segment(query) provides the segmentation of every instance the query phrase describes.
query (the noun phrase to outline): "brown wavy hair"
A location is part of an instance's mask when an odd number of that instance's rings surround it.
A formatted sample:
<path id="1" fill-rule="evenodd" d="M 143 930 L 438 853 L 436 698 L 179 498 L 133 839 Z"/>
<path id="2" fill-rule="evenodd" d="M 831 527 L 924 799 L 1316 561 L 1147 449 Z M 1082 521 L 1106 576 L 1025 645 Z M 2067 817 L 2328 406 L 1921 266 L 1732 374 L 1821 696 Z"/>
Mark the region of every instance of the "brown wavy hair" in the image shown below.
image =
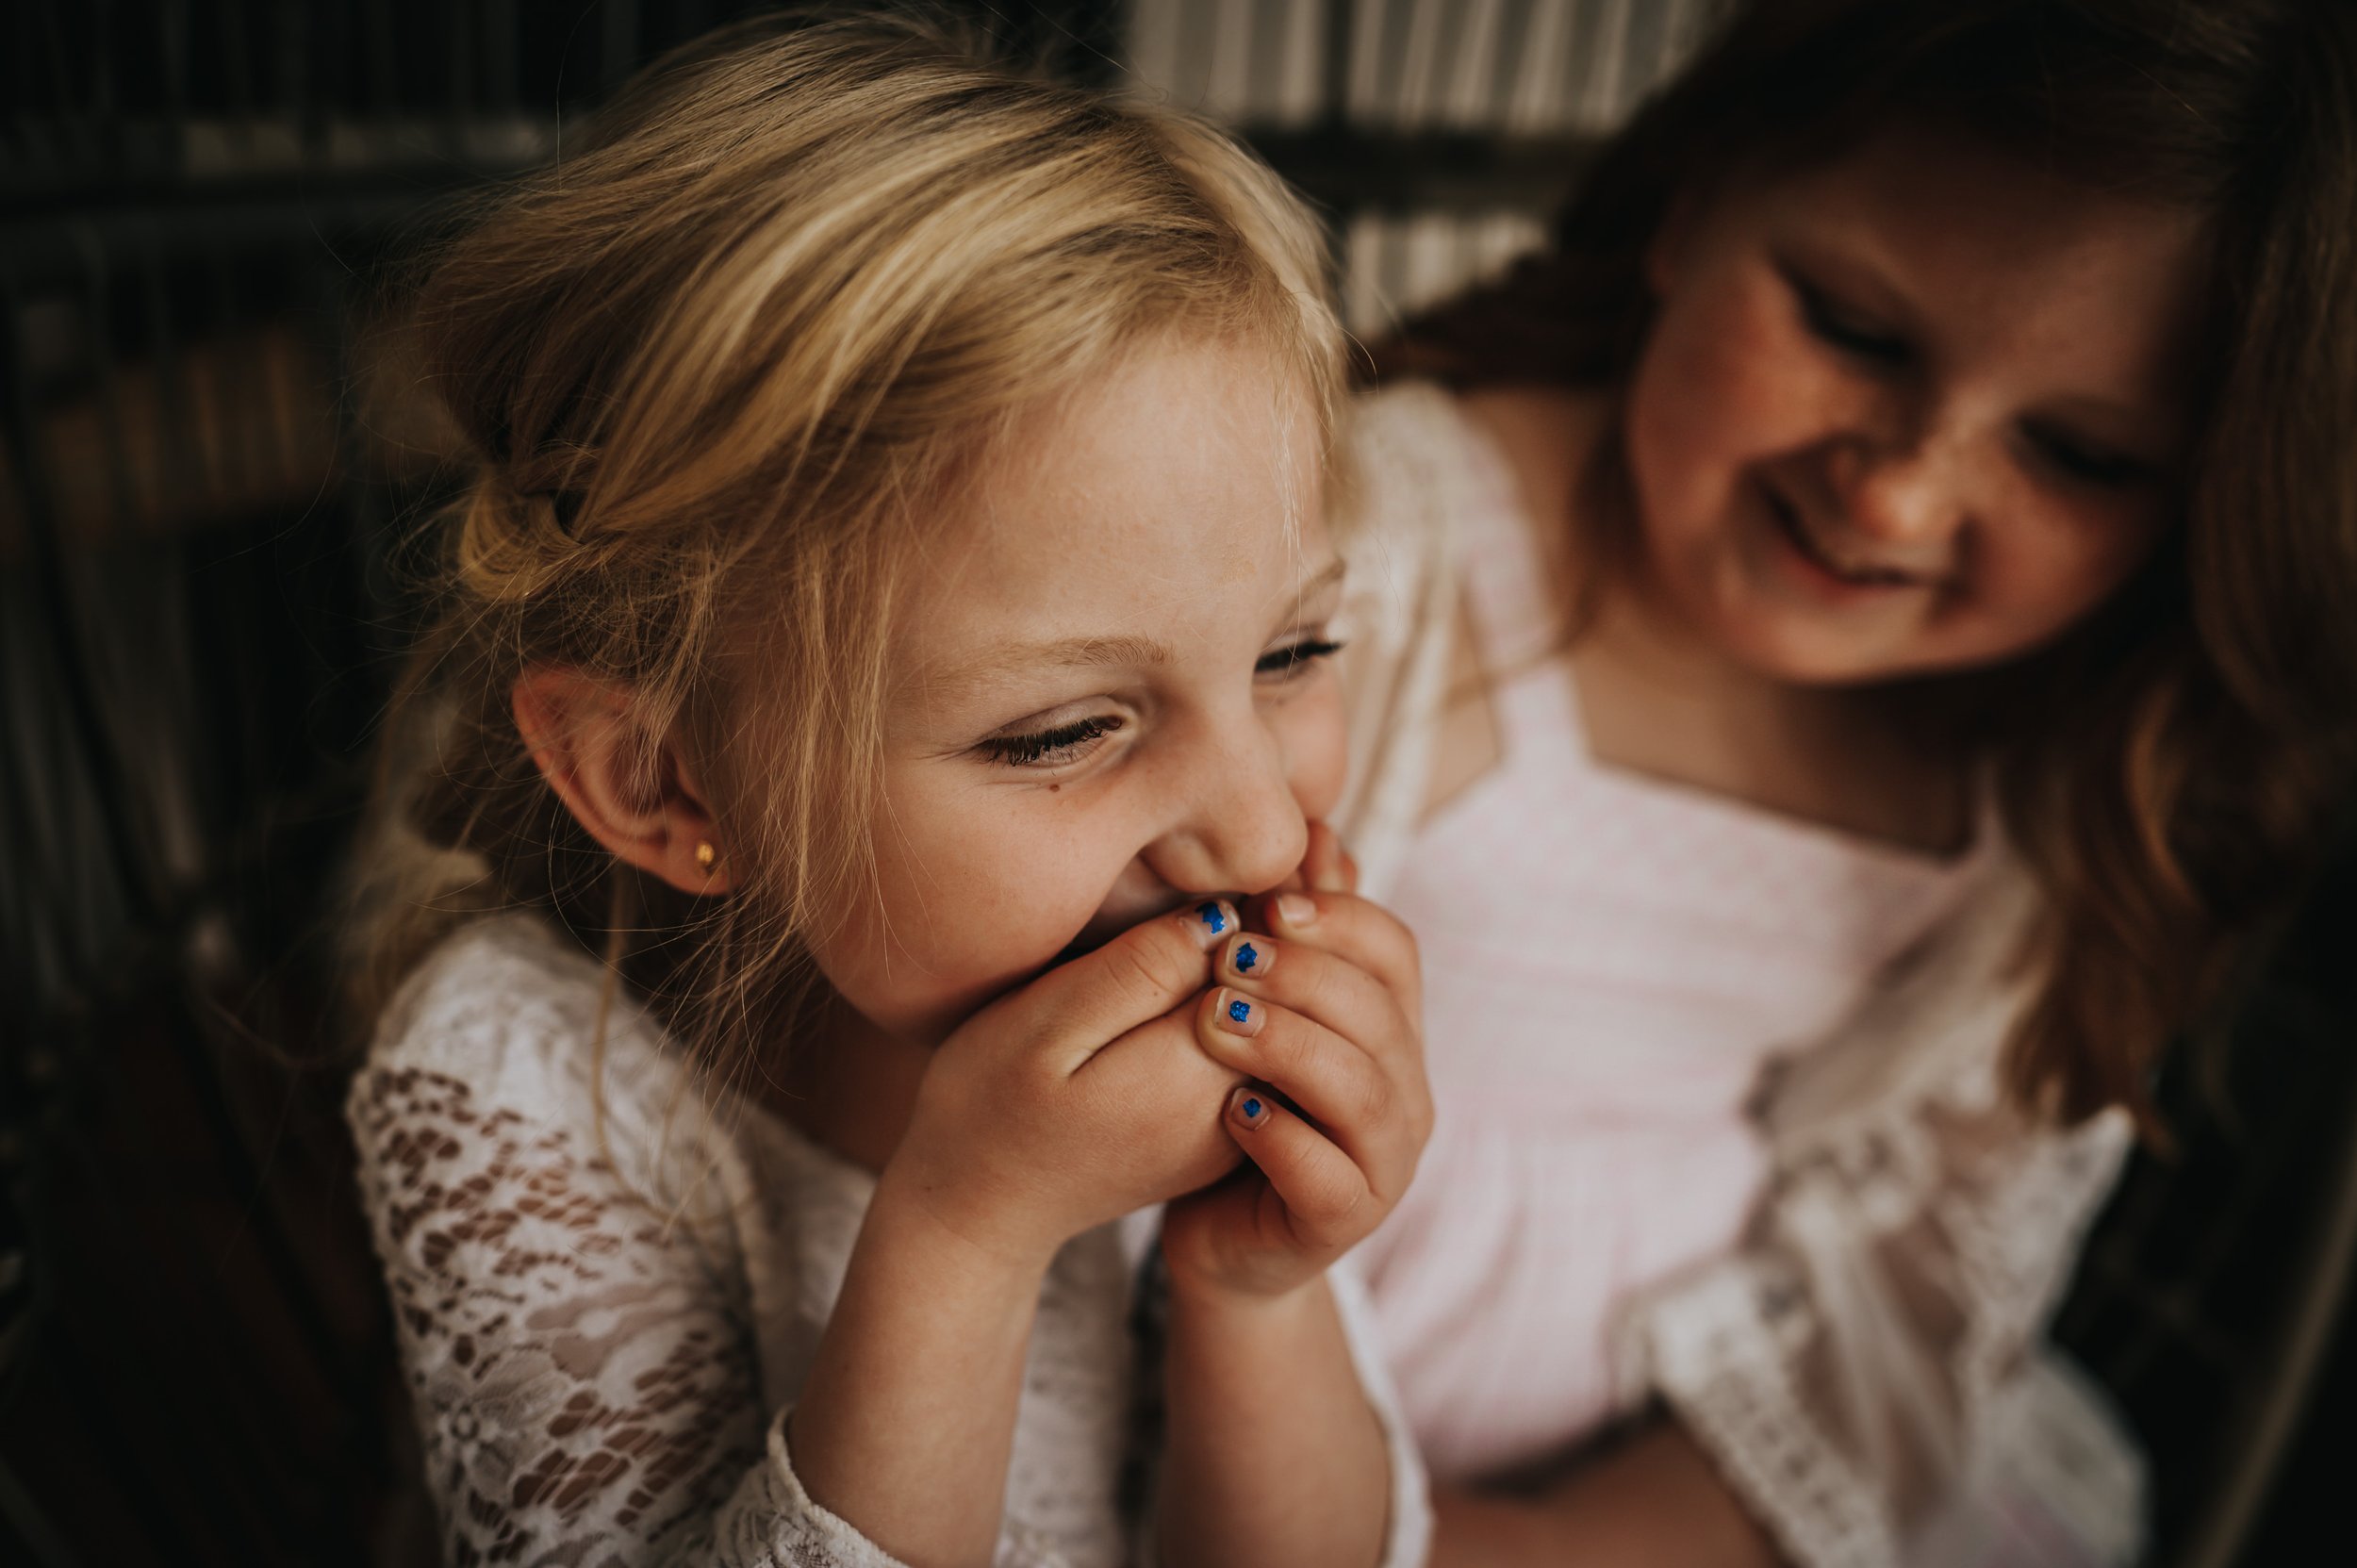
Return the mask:
<path id="1" fill-rule="evenodd" d="M 866 869 L 893 602 L 930 526 L 1009 422 L 1136 345 L 1168 337 L 1252 343 L 1309 392 L 1329 439 L 1344 377 L 1318 228 L 1275 176 L 1223 133 L 1196 120 L 1096 90 L 1057 84 L 998 58 L 940 14 L 906 8 L 765 19 L 732 27 L 649 68 L 559 163 L 486 200 L 468 231 L 429 259 L 409 318 L 424 383 L 452 417 L 468 463 L 464 490 L 420 537 L 428 624 L 386 718 L 374 833 L 361 856 L 354 1008 L 371 1019 L 424 949 L 461 919 L 501 909 L 536 910 L 634 983 L 701 1062 L 733 1075 L 748 1070 L 811 981 L 807 950 Z M 552 664 L 626 691 L 638 732 L 676 742 L 710 794 L 733 890 L 693 899 L 616 859 L 566 812 L 526 751 L 511 706 L 519 676 Z"/>
<path id="2" fill-rule="evenodd" d="M 1606 146 L 1554 224 L 1551 245 L 1494 283 L 1419 318 L 1376 355 L 1379 374 L 1427 374 L 1459 386 L 1517 380 L 1624 387 L 1651 322 L 1640 257 L 1673 202 L 1731 169 L 1786 167 L 1837 154 L 1881 128 L 1904 123 L 1959 132 L 2085 185 L 2205 213 L 2215 281 L 2200 404 L 2203 417 L 2176 524 L 2141 574 L 2063 640 L 2003 669 L 1909 689 L 1909 706 L 1944 715 L 1953 737 L 1991 758 L 2005 825 L 2046 895 L 2031 951 L 2040 983 L 2008 1049 L 2007 1081 L 2022 1102 L 2072 1121 L 2114 1104 L 2148 1114 L 2150 1071 L 2169 1039 L 2217 1009 L 2260 938 L 2285 910 L 2350 792 L 2357 699 L 2357 8 L 2340 0 L 1758 0 L 1737 13 L 1692 64 Z"/>

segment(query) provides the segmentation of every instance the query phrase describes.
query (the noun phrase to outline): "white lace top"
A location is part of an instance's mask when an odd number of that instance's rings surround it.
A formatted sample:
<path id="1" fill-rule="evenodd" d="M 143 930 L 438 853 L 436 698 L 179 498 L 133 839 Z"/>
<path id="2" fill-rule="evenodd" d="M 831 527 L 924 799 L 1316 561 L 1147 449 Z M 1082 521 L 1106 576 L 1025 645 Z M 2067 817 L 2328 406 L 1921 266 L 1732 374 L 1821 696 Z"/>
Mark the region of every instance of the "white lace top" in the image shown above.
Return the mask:
<path id="1" fill-rule="evenodd" d="M 804 1494 L 784 1441 L 785 1419 L 835 1300 L 874 1181 L 752 1103 L 701 1096 L 652 1019 L 622 995 L 612 998 L 602 1051 L 593 1051 L 607 986 L 601 967 L 531 916 L 508 915 L 462 928 L 427 958 L 388 1008 L 348 1101 L 365 1197 L 386 1268 L 448 1561 L 612 1568 L 666 1562 L 799 1568 L 889 1568 L 890 1556 Z M 1026 1366 L 996 1561 L 1003 1568 L 1106 1568 L 1135 1560 L 1154 1456 L 1142 1399 L 1139 1281 L 1158 1217 L 1150 1212 L 1074 1239 L 1047 1276 Z M 1364 1330 L 1364 1299 L 1340 1270 L 1334 1291 L 1369 1395 L 1392 1438 L 1393 1491 L 1386 1568 L 1420 1563 L 1429 1530 L 1420 1469 Z"/>
<path id="2" fill-rule="evenodd" d="M 1372 896 L 1423 900 L 1427 966 L 1466 969 L 1462 1004 L 1426 1018 L 1440 1123 L 1416 1189 L 1363 1253 L 1416 1427 L 1441 1474 L 1475 1471 L 1560 1449 L 1603 1415 L 1658 1398 L 1672 1406 L 1792 1558 L 1809 1567 L 2121 1562 L 2138 1541 L 2140 1471 L 2132 1445 L 2039 1335 L 2130 1139 L 2120 1114 L 2067 1132 L 2033 1124 L 2008 1108 L 1995 1069 L 2023 989 L 2012 963 L 2036 895 L 1989 834 L 1976 865 L 1857 867 L 1797 828 L 1734 820 L 1731 807 L 1603 773 L 1566 738 L 1569 684 L 1542 668 L 1506 690 L 1508 738 L 1527 801 L 1469 792 L 1433 823 L 1421 822 L 1456 614 L 1464 597 L 1508 625 L 1527 558 L 1492 536 L 1501 503 L 1493 455 L 1442 392 L 1408 385 L 1366 400 L 1353 444 L 1361 492 L 1347 628 L 1368 678 L 1353 688 L 1354 785 L 1342 820 Z M 1488 923 L 1485 899 L 1554 875 L 1561 898 L 1628 905 L 1599 926 L 1567 907 L 1559 931 L 1521 911 L 1522 936 Z M 1837 873 L 1880 912 L 1871 930 L 1778 933 L 1826 889 Z M 1522 813 L 1528 831 L 1492 819 L 1475 836 L 1512 852 L 1460 899 L 1467 818 Z M 1743 873 L 1744 898 L 1697 905 L 1664 880 L 1718 886 L 1729 854 L 1769 862 Z M 1842 979 L 1825 940 L 1873 952 L 1871 980 Z M 1663 920 L 1695 925 L 1693 964 L 1680 966 Z M 1744 1092 L 1768 1054 L 1789 1058 L 1761 1099 Z M 1711 1024 L 1710 1004 L 1752 987 Z"/>

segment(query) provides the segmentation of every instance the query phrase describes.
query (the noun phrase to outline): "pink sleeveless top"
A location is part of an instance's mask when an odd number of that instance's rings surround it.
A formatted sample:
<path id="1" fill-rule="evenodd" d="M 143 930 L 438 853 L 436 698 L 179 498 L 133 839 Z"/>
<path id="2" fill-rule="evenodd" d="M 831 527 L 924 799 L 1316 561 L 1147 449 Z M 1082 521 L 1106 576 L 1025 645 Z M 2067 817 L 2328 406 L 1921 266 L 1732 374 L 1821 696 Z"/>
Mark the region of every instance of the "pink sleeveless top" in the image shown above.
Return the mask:
<path id="1" fill-rule="evenodd" d="M 1587 752 L 1569 662 L 1547 654 L 1558 616 L 1510 474 L 1484 434 L 1461 419 L 1464 576 L 1493 690 L 1505 754 L 1496 767 L 1442 808 L 1409 848 L 1387 900 L 1419 936 L 1426 973 L 1428 1063 L 1440 1120 L 1410 1193 L 1359 1251 L 1406 1409 L 1435 1477 L 1461 1479 L 1545 1459 L 1643 1397 L 1616 1384 L 1611 1341 L 1617 1314 L 1640 1294 L 1736 1244 L 1765 1174 L 1764 1147 L 1745 1110 L 1766 1062 L 1821 1036 L 1855 1004 L 1880 970 L 1955 905 L 1997 838 L 1986 824 L 1967 856 L 1937 860 L 1598 763 Z"/>

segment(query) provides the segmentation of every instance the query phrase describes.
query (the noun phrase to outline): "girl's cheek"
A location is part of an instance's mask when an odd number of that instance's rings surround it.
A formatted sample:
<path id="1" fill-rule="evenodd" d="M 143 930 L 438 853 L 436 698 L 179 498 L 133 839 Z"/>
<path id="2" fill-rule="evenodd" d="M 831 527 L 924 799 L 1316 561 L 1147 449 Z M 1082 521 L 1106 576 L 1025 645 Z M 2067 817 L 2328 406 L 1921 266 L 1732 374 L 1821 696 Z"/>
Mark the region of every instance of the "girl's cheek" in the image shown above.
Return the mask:
<path id="1" fill-rule="evenodd" d="M 2161 520 L 2141 509 L 2091 506 L 2081 512 L 2030 502 L 2009 519 L 2010 527 L 1985 528 L 1979 542 L 1977 568 L 1982 594 L 2016 644 L 1995 651 L 2003 657 L 2023 652 L 2062 634 L 2102 607 L 2142 566 L 2161 534 Z"/>
<path id="2" fill-rule="evenodd" d="M 1630 439 L 1641 461 L 1664 477 L 1682 476 L 1686 483 L 1701 482 L 1729 462 L 1778 443 L 1780 427 L 1790 422 L 1791 362 L 1782 350 L 1765 301 L 1731 280 L 1695 279 L 1695 292 L 1672 300 L 1656 322 L 1654 335 L 1641 358 L 1630 405 Z"/>
<path id="3" fill-rule="evenodd" d="M 1709 401 L 1729 441 L 1744 455 L 1775 455 L 1810 441 L 1841 419 L 1847 380 L 1829 366 L 1821 348 L 1799 329 L 1780 283 L 1762 275 L 1734 289 L 1712 325 L 1697 380 L 1710 389 Z"/>
<path id="4" fill-rule="evenodd" d="M 900 833 L 881 849 L 875 877 L 814 954 L 820 971 L 851 1006 L 882 1029 L 911 1035 L 936 1036 L 1046 961 L 1093 910 L 1102 888 L 1093 883 L 1071 834 L 1008 829 L 979 830 L 970 811 L 920 800 L 901 801 Z"/>

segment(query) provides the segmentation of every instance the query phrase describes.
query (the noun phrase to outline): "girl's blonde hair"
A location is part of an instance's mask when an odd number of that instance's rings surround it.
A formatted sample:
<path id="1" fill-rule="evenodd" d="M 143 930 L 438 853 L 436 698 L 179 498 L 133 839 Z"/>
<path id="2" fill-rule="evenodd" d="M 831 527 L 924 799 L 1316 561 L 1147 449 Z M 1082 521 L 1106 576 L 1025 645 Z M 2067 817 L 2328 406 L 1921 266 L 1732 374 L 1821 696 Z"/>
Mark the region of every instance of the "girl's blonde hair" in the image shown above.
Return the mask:
<path id="1" fill-rule="evenodd" d="M 808 980 L 807 950 L 865 869 L 894 585 L 971 466 L 1010 421 L 1139 342 L 1169 333 L 1251 343 L 1306 389 L 1329 447 L 1343 372 L 1318 229 L 1277 178 L 1220 132 L 1186 117 L 997 64 L 940 18 L 900 11 L 737 25 L 652 66 L 612 106 L 585 149 L 527 181 L 436 258 L 415 314 L 433 384 L 480 461 L 475 480 L 442 520 L 429 628 L 392 704 L 360 933 L 363 1016 L 453 921 L 492 908 L 539 909 L 627 975 L 705 1059 L 735 1067 Z M 674 739 L 713 804 L 734 890 L 692 899 L 617 861 L 571 820 L 525 752 L 510 705 L 521 673 L 562 666 L 623 689 L 644 735 Z"/>

